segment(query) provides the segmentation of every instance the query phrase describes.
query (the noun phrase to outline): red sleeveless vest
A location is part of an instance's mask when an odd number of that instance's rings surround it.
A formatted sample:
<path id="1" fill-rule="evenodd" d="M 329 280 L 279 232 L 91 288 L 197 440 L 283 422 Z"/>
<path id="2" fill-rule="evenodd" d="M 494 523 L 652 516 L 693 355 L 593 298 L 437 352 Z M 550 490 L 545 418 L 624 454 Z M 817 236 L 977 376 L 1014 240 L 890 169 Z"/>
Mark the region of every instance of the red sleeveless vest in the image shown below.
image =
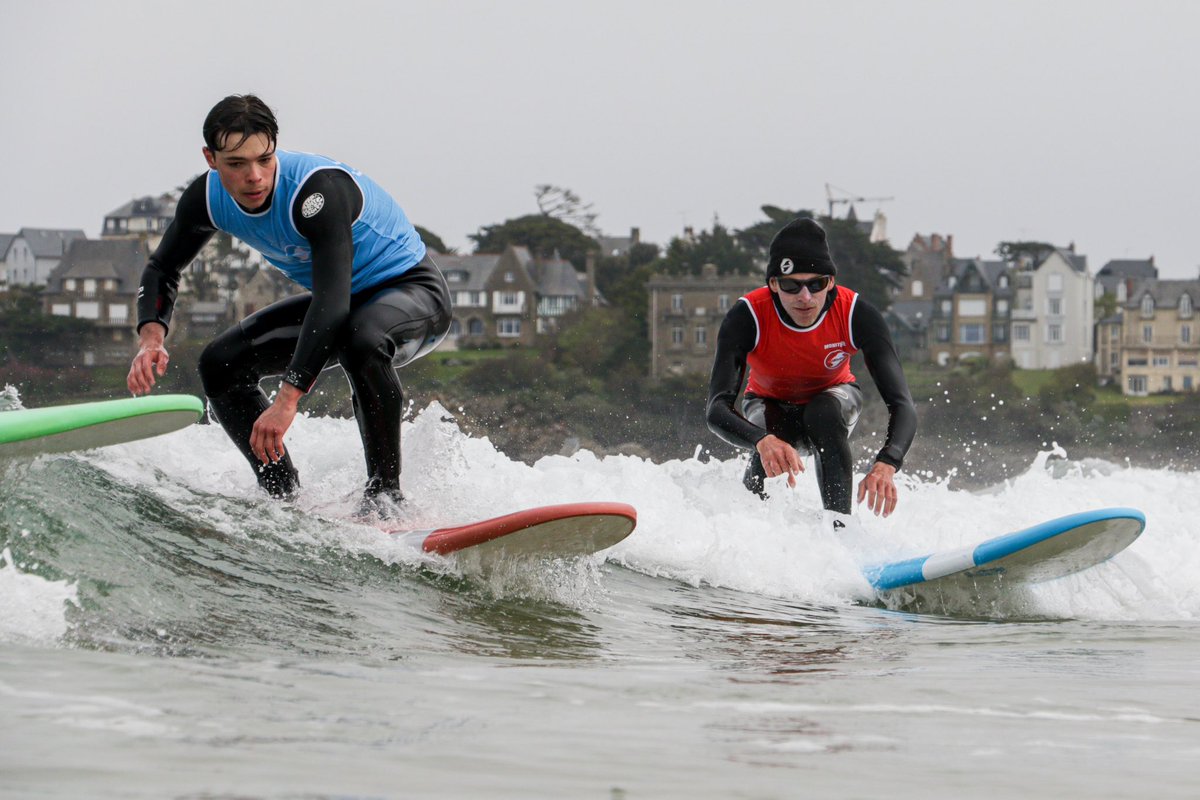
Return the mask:
<path id="1" fill-rule="evenodd" d="M 800 328 L 775 307 L 769 287 L 764 286 L 740 298 L 749 305 L 757 326 L 757 341 L 747 358 L 750 373 L 746 393 L 802 405 L 828 388 L 855 381 L 850 369 L 850 357 L 859 351 L 852 339 L 850 321 L 858 295 L 844 287 L 838 287 L 833 304 L 808 328 Z"/>

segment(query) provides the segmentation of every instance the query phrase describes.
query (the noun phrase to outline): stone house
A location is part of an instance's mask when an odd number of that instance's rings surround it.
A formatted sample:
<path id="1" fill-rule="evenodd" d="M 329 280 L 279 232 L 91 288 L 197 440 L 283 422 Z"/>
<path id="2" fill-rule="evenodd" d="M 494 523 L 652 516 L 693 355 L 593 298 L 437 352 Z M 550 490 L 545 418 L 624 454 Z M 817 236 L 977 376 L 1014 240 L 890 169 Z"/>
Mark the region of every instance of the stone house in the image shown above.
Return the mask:
<path id="1" fill-rule="evenodd" d="M 73 242 L 59 264 L 49 277 L 43 296 L 44 310 L 50 314 L 89 320 L 96 326 L 93 341 L 81 343 L 79 363 L 86 366 L 126 364 L 133 355 L 134 333 L 133 329 L 136 322 L 136 301 L 142 272 L 148 257 L 146 243 L 141 240 L 96 240 L 78 239 Z"/>
<path id="2" fill-rule="evenodd" d="M 766 283 L 763 274 L 741 274 L 719 275 L 715 264 L 705 264 L 700 275 L 654 275 L 648 283 L 649 299 L 649 330 L 651 342 L 651 379 L 687 374 L 707 374 L 711 372 L 719 328 L 727 312 L 740 297 Z"/>
<path id="3" fill-rule="evenodd" d="M 1001 261 L 985 261 L 977 259 L 954 259 L 953 273 L 946 277 L 934 292 L 930 322 L 928 347 L 931 361 L 941 366 L 950 366 L 963 359 L 982 358 L 992 361 L 1004 361 L 1010 357 L 1009 329 L 1014 293 L 1011 271 L 1006 263 Z"/>

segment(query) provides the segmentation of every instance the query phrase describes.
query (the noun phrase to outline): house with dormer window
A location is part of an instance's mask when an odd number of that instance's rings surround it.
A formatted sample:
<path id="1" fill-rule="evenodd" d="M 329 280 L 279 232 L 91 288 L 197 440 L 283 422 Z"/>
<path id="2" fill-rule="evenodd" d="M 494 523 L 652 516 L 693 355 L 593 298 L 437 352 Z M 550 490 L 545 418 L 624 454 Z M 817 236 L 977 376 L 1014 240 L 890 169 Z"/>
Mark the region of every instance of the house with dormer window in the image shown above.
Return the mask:
<path id="1" fill-rule="evenodd" d="M 136 316 L 136 299 L 142 272 L 149 255 L 145 242 L 141 240 L 94 240 L 80 239 L 73 242 L 61 262 L 50 275 L 42 297 L 46 313 L 93 321 L 95 332 L 92 341 L 80 343 L 80 362 L 85 366 L 127 364 L 132 354 Z"/>
<path id="2" fill-rule="evenodd" d="M 82 230 L 67 229 L 22 228 L 10 240 L 3 256 L 3 266 L 6 286 L 45 286 L 51 274 L 59 265 L 72 242 L 87 238 Z"/>
<path id="3" fill-rule="evenodd" d="M 953 273 L 945 278 L 934 293 L 928 334 L 930 358 L 941 367 L 951 365 L 961 360 L 982 358 L 991 361 L 1004 361 L 1010 358 L 1010 322 L 1014 292 L 1011 269 L 1004 261 L 987 261 L 977 259 L 955 259 Z"/>
<path id="4" fill-rule="evenodd" d="M 1162 280 L 1150 278 L 1134 283 L 1117 313 L 1097 323 L 1097 370 L 1102 380 L 1119 381 L 1124 394 L 1138 396 L 1167 392 L 1195 392 L 1200 385 L 1200 328 L 1195 308 L 1200 301 L 1200 280 Z"/>
<path id="5" fill-rule="evenodd" d="M 530 345 L 537 335 L 551 331 L 564 314 L 600 299 L 594 288 L 594 269 L 589 262 L 587 273 L 579 273 L 572 263 L 557 256 L 543 259 L 535 258 L 526 247 L 509 246 L 501 254 L 432 255 L 447 280 L 453 313 L 451 326 L 443 347 L 475 347 L 491 344 L 506 346 Z"/>

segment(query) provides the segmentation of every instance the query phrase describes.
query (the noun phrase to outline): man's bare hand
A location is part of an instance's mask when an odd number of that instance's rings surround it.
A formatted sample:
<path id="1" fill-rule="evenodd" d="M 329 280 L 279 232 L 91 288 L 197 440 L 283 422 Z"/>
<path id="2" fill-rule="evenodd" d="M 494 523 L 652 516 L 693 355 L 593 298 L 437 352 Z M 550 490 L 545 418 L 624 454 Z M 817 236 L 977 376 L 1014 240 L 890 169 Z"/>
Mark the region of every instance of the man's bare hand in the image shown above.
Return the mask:
<path id="1" fill-rule="evenodd" d="M 885 517 L 889 516 L 897 505 L 897 492 L 894 481 L 895 468 L 885 462 L 876 461 L 867 475 L 860 484 L 857 499 L 860 504 L 867 498 L 868 506 L 876 516 L 881 514 Z"/>
<path id="2" fill-rule="evenodd" d="M 134 396 L 148 394 L 156 383 L 155 374 L 161 377 L 165 372 L 169 363 L 169 355 L 164 346 L 165 329 L 160 323 L 150 322 L 142 326 L 139 336 L 139 349 L 132 362 L 127 379 L 127 386 Z"/>
<path id="3" fill-rule="evenodd" d="M 756 447 L 768 478 L 788 474 L 788 486 L 793 488 L 796 484 L 795 476 L 805 470 L 796 449 L 776 436 L 770 434 L 757 442 Z"/>
<path id="4" fill-rule="evenodd" d="M 266 409 L 255 421 L 250 438 L 251 449 L 263 464 L 280 460 L 287 453 L 282 439 L 294 420 L 298 410 L 298 400 L 304 394 L 289 383 L 283 383 L 271 406 Z"/>

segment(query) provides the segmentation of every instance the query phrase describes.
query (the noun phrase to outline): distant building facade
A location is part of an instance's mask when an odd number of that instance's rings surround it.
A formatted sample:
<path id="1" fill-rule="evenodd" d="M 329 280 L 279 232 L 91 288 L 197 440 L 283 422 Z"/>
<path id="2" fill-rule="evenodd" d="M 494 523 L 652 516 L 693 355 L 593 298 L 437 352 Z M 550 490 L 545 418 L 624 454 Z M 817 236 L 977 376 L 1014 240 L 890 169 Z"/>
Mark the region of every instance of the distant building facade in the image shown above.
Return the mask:
<path id="1" fill-rule="evenodd" d="M 1016 366 L 1025 369 L 1054 369 L 1093 360 L 1094 291 L 1094 277 L 1088 272 L 1086 256 L 1076 254 L 1072 247 L 1047 249 L 1035 257 L 1024 257 L 1012 267 L 1016 293 L 1012 310 L 1011 343 L 1012 358 Z"/>
<path id="2" fill-rule="evenodd" d="M 944 279 L 934 292 L 932 312 L 929 329 L 929 348 L 932 361 L 941 366 L 951 366 L 965 359 L 980 358 L 992 361 L 1007 361 L 1010 356 L 1010 323 L 1014 293 L 1011 271 L 1005 262 L 975 259 L 954 260 L 953 272 Z"/>
<path id="3" fill-rule="evenodd" d="M 23 228 L 10 239 L 4 255 L 5 282 L 7 286 L 46 286 L 52 272 L 58 267 L 71 243 L 87 238 L 82 230 L 68 229 Z"/>
<path id="4" fill-rule="evenodd" d="M 1097 348 L 1096 367 L 1101 378 L 1119 382 L 1125 395 L 1139 396 L 1167 392 L 1193 392 L 1200 388 L 1200 328 L 1197 324 L 1196 304 L 1200 302 L 1200 280 L 1163 280 L 1148 278 L 1135 283 L 1118 311 L 1097 324 L 1096 336 Z"/>
<path id="5" fill-rule="evenodd" d="M 594 287 L 594 269 L 589 261 L 589 271 L 581 275 L 572 263 L 556 255 L 546 259 L 534 258 L 526 247 L 509 246 L 502 253 L 461 255 L 432 254 L 445 276 L 450 290 L 453 314 L 451 327 L 442 347 L 520 346 L 533 344 L 536 336 L 553 330 L 563 315 L 586 304 L 601 301 Z"/>
<path id="6" fill-rule="evenodd" d="M 157 197 L 147 196 L 134 199 L 105 215 L 102 228 L 101 239 L 140 238 L 146 239 L 149 248 L 152 252 L 161 241 L 163 234 L 175 217 L 177 202 L 173 194 L 165 193 Z"/>
<path id="7" fill-rule="evenodd" d="M 651 350 L 651 378 L 656 379 L 685 374 L 707 374 L 711 372 L 719 327 L 729 309 L 743 295 L 766 284 L 763 274 L 718 275 L 716 265 L 706 264 L 699 275 L 654 275 L 648 283 Z"/>
<path id="8" fill-rule="evenodd" d="M 953 253 L 953 237 L 934 234 L 927 236 L 917 234 L 901 256 L 907 273 L 901 280 L 897 291 L 892 294 L 890 306 L 883 313 L 899 355 L 903 361 L 925 362 L 931 359 L 929 346 L 930 326 L 933 315 L 935 291 L 955 272 L 956 264 Z"/>
<path id="9" fill-rule="evenodd" d="M 136 322 L 136 301 L 141 275 L 149 254 L 145 242 L 140 240 L 96 240 L 78 239 L 72 243 L 59 264 L 49 277 L 43 296 L 45 311 L 50 314 L 89 320 L 96 326 L 93 341 L 80 343 L 80 364 L 86 366 L 123 364 L 128 362 L 134 340 L 133 328 Z"/>

